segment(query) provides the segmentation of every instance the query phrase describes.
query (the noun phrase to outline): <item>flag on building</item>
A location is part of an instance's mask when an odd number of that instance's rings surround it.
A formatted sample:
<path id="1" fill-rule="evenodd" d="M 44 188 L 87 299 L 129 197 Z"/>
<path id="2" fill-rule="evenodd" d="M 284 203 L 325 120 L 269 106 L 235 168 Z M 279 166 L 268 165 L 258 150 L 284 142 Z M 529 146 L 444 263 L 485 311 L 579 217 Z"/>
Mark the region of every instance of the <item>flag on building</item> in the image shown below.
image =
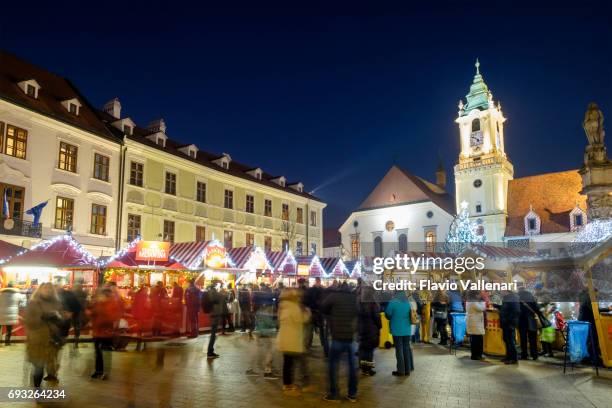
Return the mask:
<path id="1" fill-rule="evenodd" d="M 33 224 L 35 225 L 39 224 L 40 218 L 42 214 L 42 211 L 48 203 L 49 200 L 46 201 L 41 203 L 27 210 L 25 213 L 33 216 Z"/>

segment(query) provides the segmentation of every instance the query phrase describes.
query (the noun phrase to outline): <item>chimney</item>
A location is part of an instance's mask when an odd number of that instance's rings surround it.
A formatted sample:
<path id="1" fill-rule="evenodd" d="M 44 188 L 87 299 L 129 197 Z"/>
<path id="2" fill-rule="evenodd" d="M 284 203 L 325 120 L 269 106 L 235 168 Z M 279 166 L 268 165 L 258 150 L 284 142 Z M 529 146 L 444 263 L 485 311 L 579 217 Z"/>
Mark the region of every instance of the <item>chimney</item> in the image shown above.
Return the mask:
<path id="1" fill-rule="evenodd" d="M 443 165 L 442 160 L 440 160 L 439 163 L 438 167 L 436 171 L 436 184 L 445 191 L 446 185 L 446 176 L 447 178 L 446 172 Z"/>
<path id="2" fill-rule="evenodd" d="M 116 119 L 121 119 L 121 106 L 120 102 L 118 98 L 114 98 L 114 99 L 106 103 L 103 107 L 103 111 L 108 114 L 112 116 Z"/>
<path id="3" fill-rule="evenodd" d="M 166 133 L 166 125 L 164 119 L 159 119 L 151 122 L 147 125 L 146 129 L 151 133 L 155 133 L 160 132 L 164 134 Z"/>

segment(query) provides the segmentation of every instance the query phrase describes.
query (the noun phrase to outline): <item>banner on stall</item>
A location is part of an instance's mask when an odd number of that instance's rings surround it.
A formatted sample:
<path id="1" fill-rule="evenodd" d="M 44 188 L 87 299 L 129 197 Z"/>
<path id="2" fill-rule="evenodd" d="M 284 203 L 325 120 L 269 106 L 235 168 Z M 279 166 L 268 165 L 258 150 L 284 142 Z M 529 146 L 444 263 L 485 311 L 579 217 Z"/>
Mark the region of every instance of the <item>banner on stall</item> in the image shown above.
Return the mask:
<path id="1" fill-rule="evenodd" d="M 140 261 L 163 262 L 168 261 L 170 248 L 170 242 L 154 241 L 139 241 L 136 246 L 136 254 L 135 259 Z"/>
<path id="2" fill-rule="evenodd" d="M 206 247 L 205 266 L 212 268 L 223 268 L 227 267 L 226 250 L 224 246 L 215 244 L 211 244 Z"/>

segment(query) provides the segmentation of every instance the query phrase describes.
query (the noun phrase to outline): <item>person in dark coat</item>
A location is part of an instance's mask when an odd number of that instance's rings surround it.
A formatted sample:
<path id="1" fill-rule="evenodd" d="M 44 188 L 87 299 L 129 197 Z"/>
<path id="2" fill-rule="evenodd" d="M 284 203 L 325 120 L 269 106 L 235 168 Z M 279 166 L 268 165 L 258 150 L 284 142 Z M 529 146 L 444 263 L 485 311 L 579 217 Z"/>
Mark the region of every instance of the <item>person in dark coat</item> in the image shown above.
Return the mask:
<path id="1" fill-rule="evenodd" d="M 85 316 L 85 312 L 87 308 L 87 302 L 88 294 L 83 288 L 83 284 L 82 280 L 75 284 L 72 290 L 73 294 L 80 306 L 80 312 L 72 316 L 72 322 L 74 329 L 74 333 L 75 339 L 74 344 L 74 348 L 78 348 L 78 345 L 80 337 L 80 333 L 81 329 L 86 323 Z"/>
<path id="2" fill-rule="evenodd" d="M 376 374 L 374 370 L 374 359 L 373 357 L 375 348 L 378 347 L 380 340 L 380 331 L 382 324 L 380 314 L 380 308 L 374 297 L 374 289 L 370 286 L 363 286 L 360 291 L 360 299 L 358 313 L 359 354 L 360 366 L 363 375 L 372 376 Z"/>
<path id="3" fill-rule="evenodd" d="M 511 291 L 505 291 L 503 296 L 501 305 L 496 305 L 494 306 L 500 310 L 500 323 L 502 330 L 503 340 L 506 347 L 506 357 L 502 361 L 506 364 L 518 364 L 518 357 L 516 347 L 516 329 L 519 323 L 520 309 L 520 301 L 518 295 Z"/>
<path id="4" fill-rule="evenodd" d="M 528 342 L 529 344 L 529 351 L 532 359 L 536 361 L 538 357 L 537 338 L 537 319 L 541 319 L 540 312 L 537 302 L 533 294 L 524 288 L 521 288 L 518 293 L 520 304 L 519 326 L 518 324 L 520 339 L 521 359 L 526 360 L 528 357 Z"/>
<path id="5" fill-rule="evenodd" d="M 218 354 L 214 352 L 214 347 L 216 339 L 217 330 L 221 321 L 223 314 L 223 308 L 225 305 L 224 299 L 217 288 L 218 282 L 213 282 L 213 283 L 208 290 L 202 297 L 202 301 L 209 303 L 211 324 L 211 331 L 207 351 L 207 358 L 212 359 L 219 358 Z"/>
<path id="6" fill-rule="evenodd" d="M 327 339 L 327 331 L 325 325 L 325 320 L 320 310 L 321 305 L 324 297 L 324 288 L 321 283 L 321 278 L 317 277 L 313 286 L 308 288 L 305 301 L 306 306 L 310 309 L 313 328 L 314 328 L 313 332 L 308 340 L 309 347 L 311 346 L 314 332 L 318 333 L 321 346 L 323 347 L 325 357 L 328 357 L 329 345 Z"/>
<path id="7" fill-rule="evenodd" d="M 356 331 L 357 315 L 357 301 L 356 294 L 351 291 L 347 283 L 343 282 L 337 289 L 332 289 L 323 302 L 321 309 L 322 313 L 326 316 L 329 326 L 332 340 L 329 352 L 329 364 L 328 368 L 329 382 L 329 387 L 328 394 L 323 398 L 328 401 L 339 401 L 337 382 L 338 370 L 338 365 L 342 355 L 346 353 L 348 361 L 348 392 L 347 399 L 353 402 L 356 402 L 357 386 L 357 379 L 355 361 L 355 352 L 353 348 L 354 335 Z"/>
<path id="8" fill-rule="evenodd" d="M 448 320 L 448 297 L 443 291 L 439 290 L 435 295 L 434 299 L 431 304 L 435 325 L 435 330 L 439 333 L 440 339 L 439 345 L 448 345 L 448 335 L 446 327 Z"/>
<path id="9" fill-rule="evenodd" d="M 185 301 L 187 312 L 187 318 L 189 337 L 194 338 L 198 337 L 199 331 L 199 311 L 201 303 L 201 292 L 199 288 L 195 286 L 195 280 L 193 279 L 189 281 L 189 285 L 185 292 Z"/>
<path id="10" fill-rule="evenodd" d="M 238 300 L 240 309 L 241 323 L 241 332 L 247 332 L 251 335 L 254 328 L 253 306 L 252 294 L 250 284 L 249 286 L 241 285 L 238 291 Z"/>

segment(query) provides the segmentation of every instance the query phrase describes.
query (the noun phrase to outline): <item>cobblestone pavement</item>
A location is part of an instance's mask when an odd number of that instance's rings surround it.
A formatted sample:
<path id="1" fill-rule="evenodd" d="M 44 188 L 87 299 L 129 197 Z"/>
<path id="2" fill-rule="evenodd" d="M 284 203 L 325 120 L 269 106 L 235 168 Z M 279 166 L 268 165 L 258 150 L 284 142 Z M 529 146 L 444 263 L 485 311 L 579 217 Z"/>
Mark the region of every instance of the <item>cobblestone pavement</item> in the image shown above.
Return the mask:
<path id="1" fill-rule="evenodd" d="M 317 407 L 334 404 L 325 402 L 321 399 L 325 389 L 325 370 L 321 347 L 315 347 L 309 361 L 311 373 L 319 391 L 296 397 L 282 396 L 281 381 L 245 376 L 254 343 L 245 335 L 220 336 L 216 350 L 222 357 L 208 363 L 203 348 L 209 336 L 202 336 L 196 340 L 179 339 L 164 343 L 150 343 L 145 352 L 135 352 L 131 344 L 126 352 L 113 352 L 111 376 L 108 381 L 90 380 L 89 376 L 93 370 L 93 344 L 84 344 L 75 355 L 68 344 L 62 352 L 59 387 L 64 388 L 69 396 L 68 401 L 43 405 L 67 407 L 232 407 Z M 517 366 L 505 366 L 496 359 L 479 362 L 471 361 L 466 351 L 460 350 L 456 355 L 449 355 L 448 350 L 432 345 L 414 345 L 415 370 L 410 377 L 396 378 L 391 376 L 394 364 L 393 350 L 376 350 L 377 376 L 360 378 L 357 406 L 371 407 L 612 407 L 612 376 L 610 370 L 604 370 L 600 378 L 595 378 L 592 369 L 584 368 L 571 371 L 563 375 L 559 360 L 543 359 L 537 362 L 526 361 Z M 29 384 L 30 367 L 24 360 L 24 346 L 20 344 L 8 347 L 0 346 L 0 387 L 22 387 Z M 0 407 L 28 407 L 36 404 L 27 402 L 7 403 L 0 400 Z M 157 367 L 157 357 L 163 349 L 165 357 L 163 367 Z M 339 383 L 346 391 L 346 377 L 341 370 Z M 275 365 L 280 371 L 281 357 L 276 356 Z"/>

